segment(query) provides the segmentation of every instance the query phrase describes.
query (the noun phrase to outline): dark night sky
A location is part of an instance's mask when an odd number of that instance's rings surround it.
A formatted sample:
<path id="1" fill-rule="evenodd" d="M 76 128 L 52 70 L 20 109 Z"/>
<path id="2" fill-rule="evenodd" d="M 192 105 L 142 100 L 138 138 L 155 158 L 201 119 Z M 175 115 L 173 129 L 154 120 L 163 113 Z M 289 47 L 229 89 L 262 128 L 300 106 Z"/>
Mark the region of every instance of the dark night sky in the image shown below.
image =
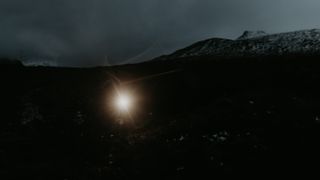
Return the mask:
<path id="1" fill-rule="evenodd" d="M 145 60 L 177 49 L 199 40 L 214 37 L 236 38 L 245 30 L 264 30 L 269 33 L 315 28 L 320 28 L 320 0 L 315 0 L 0 0 L 0 56 L 13 57 L 24 57 L 25 61 L 29 63 L 40 61 L 63 66 L 83 66 L 115 64 Z"/>

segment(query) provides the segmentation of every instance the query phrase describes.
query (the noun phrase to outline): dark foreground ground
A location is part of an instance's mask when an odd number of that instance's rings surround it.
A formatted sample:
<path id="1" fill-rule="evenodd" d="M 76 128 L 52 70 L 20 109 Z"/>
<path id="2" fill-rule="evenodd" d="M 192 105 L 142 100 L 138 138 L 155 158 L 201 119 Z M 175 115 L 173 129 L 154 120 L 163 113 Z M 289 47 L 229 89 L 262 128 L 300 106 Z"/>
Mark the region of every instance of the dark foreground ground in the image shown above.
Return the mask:
<path id="1" fill-rule="evenodd" d="M 76 69 L 66 68 L 29 68 L 10 65 L 2 66 L 0 72 L 1 87 L 0 118 L 0 179 L 69 179 L 91 180 L 98 179 L 131 179 L 140 178 L 159 179 L 214 178 L 223 175 L 242 175 L 259 174 L 259 176 L 281 174 L 315 174 L 319 171 L 320 133 L 320 58 L 316 57 L 294 56 L 296 57 L 282 57 L 247 59 L 235 59 L 197 58 L 165 62 L 156 62 L 107 68 Z M 124 82 L 140 79 L 126 84 L 125 88 L 135 93 L 137 100 L 130 119 L 118 114 L 111 105 L 114 91 L 111 80 L 115 76 Z M 167 71 L 173 72 L 151 78 L 140 78 Z"/>

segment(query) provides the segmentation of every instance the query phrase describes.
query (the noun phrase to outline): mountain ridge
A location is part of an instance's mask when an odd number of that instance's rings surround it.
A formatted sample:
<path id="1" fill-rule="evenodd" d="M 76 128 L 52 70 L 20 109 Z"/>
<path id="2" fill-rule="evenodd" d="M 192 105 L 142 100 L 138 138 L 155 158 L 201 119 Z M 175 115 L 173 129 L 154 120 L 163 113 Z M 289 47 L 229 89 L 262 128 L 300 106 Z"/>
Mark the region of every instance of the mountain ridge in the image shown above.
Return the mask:
<path id="1" fill-rule="evenodd" d="M 242 40 L 246 39 L 259 38 L 259 37 L 269 35 L 264 31 L 260 30 L 256 31 L 250 31 L 246 30 L 239 38 L 236 39 L 238 40 Z"/>
<path id="2" fill-rule="evenodd" d="M 234 40 L 230 39 L 218 38 L 212 38 L 200 41 L 193 44 L 184 48 L 178 50 L 172 53 L 173 54 L 166 55 L 156 58 L 158 60 L 176 59 L 188 57 L 210 56 L 227 57 L 249 57 L 282 55 L 299 54 L 320 54 L 320 29 L 311 29 L 307 30 L 303 30 L 288 32 L 271 34 L 267 34 L 263 31 L 245 31 L 242 36 Z"/>

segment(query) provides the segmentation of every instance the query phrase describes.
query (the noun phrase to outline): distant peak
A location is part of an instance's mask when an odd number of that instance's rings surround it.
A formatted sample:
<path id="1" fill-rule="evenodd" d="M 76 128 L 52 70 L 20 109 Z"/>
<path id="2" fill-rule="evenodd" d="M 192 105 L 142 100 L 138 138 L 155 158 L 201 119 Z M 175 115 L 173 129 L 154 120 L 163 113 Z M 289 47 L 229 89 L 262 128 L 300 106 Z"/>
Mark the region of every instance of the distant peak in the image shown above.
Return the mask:
<path id="1" fill-rule="evenodd" d="M 236 40 L 242 40 L 254 38 L 269 35 L 265 32 L 260 30 L 258 31 L 244 31 L 244 33 Z"/>

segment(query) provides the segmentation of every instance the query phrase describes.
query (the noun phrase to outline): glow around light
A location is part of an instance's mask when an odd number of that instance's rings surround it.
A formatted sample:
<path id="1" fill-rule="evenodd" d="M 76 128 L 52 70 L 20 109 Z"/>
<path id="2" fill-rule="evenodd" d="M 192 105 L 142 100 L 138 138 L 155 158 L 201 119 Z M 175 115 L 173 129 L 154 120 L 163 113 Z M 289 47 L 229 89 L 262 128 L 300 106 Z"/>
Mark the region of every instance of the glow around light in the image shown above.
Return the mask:
<path id="1" fill-rule="evenodd" d="M 116 99 L 116 102 L 115 102 L 118 109 L 118 110 L 123 111 L 129 111 L 131 106 L 132 106 L 132 98 L 127 94 L 119 92 Z"/>

